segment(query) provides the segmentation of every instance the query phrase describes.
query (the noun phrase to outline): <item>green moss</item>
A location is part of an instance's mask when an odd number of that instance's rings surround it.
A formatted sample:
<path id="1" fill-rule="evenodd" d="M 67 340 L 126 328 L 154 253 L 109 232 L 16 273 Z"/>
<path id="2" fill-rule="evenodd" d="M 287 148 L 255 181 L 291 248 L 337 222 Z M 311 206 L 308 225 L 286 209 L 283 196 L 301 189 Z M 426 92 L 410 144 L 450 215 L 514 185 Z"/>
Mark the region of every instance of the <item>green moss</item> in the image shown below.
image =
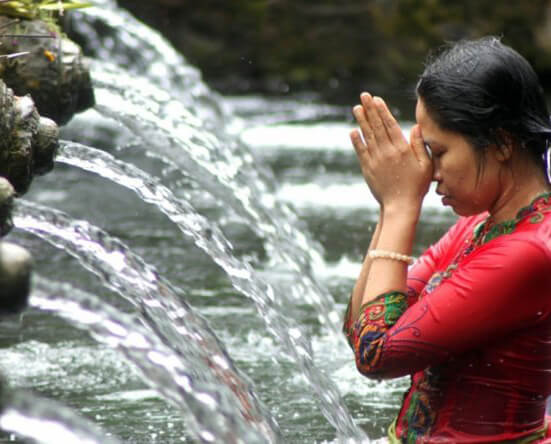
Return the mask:
<path id="1" fill-rule="evenodd" d="M 53 27 L 56 27 L 56 22 L 57 16 L 67 10 L 92 6 L 90 2 L 83 2 L 72 0 L 8 0 L 0 3 L 0 15 L 29 19 L 31 20 L 38 19 L 44 21 Z"/>

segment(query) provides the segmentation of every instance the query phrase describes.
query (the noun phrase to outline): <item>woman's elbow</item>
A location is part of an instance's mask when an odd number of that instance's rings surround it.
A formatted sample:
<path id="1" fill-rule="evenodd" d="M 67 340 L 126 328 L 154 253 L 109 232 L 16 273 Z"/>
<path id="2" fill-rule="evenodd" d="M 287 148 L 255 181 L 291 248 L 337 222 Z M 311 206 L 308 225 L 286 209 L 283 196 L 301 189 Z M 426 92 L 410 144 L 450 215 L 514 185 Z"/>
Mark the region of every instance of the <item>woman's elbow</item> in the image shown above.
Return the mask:
<path id="1" fill-rule="evenodd" d="M 379 359 L 368 361 L 357 352 L 355 361 L 357 370 L 364 376 L 370 379 L 380 380 L 387 379 L 392 379 L 402 377 L 411 374 L 410 368 L 406 368 L 398 362 L 394 362 L 384 359 L 384 357 L 379 357 Z"/>

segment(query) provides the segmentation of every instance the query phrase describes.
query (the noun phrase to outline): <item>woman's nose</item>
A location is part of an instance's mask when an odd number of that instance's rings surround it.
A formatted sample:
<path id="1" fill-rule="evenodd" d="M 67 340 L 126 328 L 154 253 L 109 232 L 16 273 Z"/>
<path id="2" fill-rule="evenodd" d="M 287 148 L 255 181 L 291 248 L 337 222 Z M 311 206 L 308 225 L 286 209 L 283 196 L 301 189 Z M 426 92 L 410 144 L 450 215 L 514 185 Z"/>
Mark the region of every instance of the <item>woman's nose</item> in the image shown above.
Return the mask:
<path id="1" fill-rule="evenodd" d="M 433 162 L 433 176 L 432 180 L 437 182 L 441 182 L 442 180 L 441 172 L 439 167 L 436 162 Z"/>

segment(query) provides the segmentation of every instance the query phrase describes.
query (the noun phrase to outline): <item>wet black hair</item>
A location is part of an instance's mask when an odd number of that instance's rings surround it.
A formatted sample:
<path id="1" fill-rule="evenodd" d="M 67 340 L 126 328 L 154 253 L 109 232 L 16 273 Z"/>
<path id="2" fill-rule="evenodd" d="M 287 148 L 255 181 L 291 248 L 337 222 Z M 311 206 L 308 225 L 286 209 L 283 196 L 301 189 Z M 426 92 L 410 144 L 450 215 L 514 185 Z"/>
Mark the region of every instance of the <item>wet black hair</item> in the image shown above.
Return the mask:
<path id="1" fill-rule="evenodd" d="M 449 44 L 434 56 L 430 56 L 416 87 L 417 96 L 421 99 L 430 117 L 443 129 L 460 133 L 469 140 L 477 152 L 483 154 L 485 149 L 492 144 L 499 146 L 505 143 L 512 143 L 514 148 L 519 147 L 526 150 L 543 166 L 541 159 L 546 150 L 551 133 L 551 124 L 543 90 L 536 74 L 528 61 L 512 48 L 502 43 L 499 38 L 491 36 L 476 40 L 468 40 Z"/>

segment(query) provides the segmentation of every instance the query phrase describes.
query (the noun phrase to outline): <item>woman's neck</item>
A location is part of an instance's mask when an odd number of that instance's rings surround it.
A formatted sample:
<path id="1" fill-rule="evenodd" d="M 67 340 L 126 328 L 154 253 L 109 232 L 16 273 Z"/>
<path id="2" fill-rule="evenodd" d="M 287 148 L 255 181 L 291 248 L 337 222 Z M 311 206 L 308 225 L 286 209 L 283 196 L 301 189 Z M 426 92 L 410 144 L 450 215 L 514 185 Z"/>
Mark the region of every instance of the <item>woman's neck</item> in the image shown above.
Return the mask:
<path id="1" fill-rule="evenodd" d="M 489 211 L 493 222 L 498 223 L 508 220 L 514 219 L 520 209 L 528 205 L 540 194 L 551 191 L 551 187 L 538 167 L 534 166 L 527 168 L 517 168 L 515 172 L 512 169 L 507 181 L 505 181 L 502 192 L 492 207 Z"/>

